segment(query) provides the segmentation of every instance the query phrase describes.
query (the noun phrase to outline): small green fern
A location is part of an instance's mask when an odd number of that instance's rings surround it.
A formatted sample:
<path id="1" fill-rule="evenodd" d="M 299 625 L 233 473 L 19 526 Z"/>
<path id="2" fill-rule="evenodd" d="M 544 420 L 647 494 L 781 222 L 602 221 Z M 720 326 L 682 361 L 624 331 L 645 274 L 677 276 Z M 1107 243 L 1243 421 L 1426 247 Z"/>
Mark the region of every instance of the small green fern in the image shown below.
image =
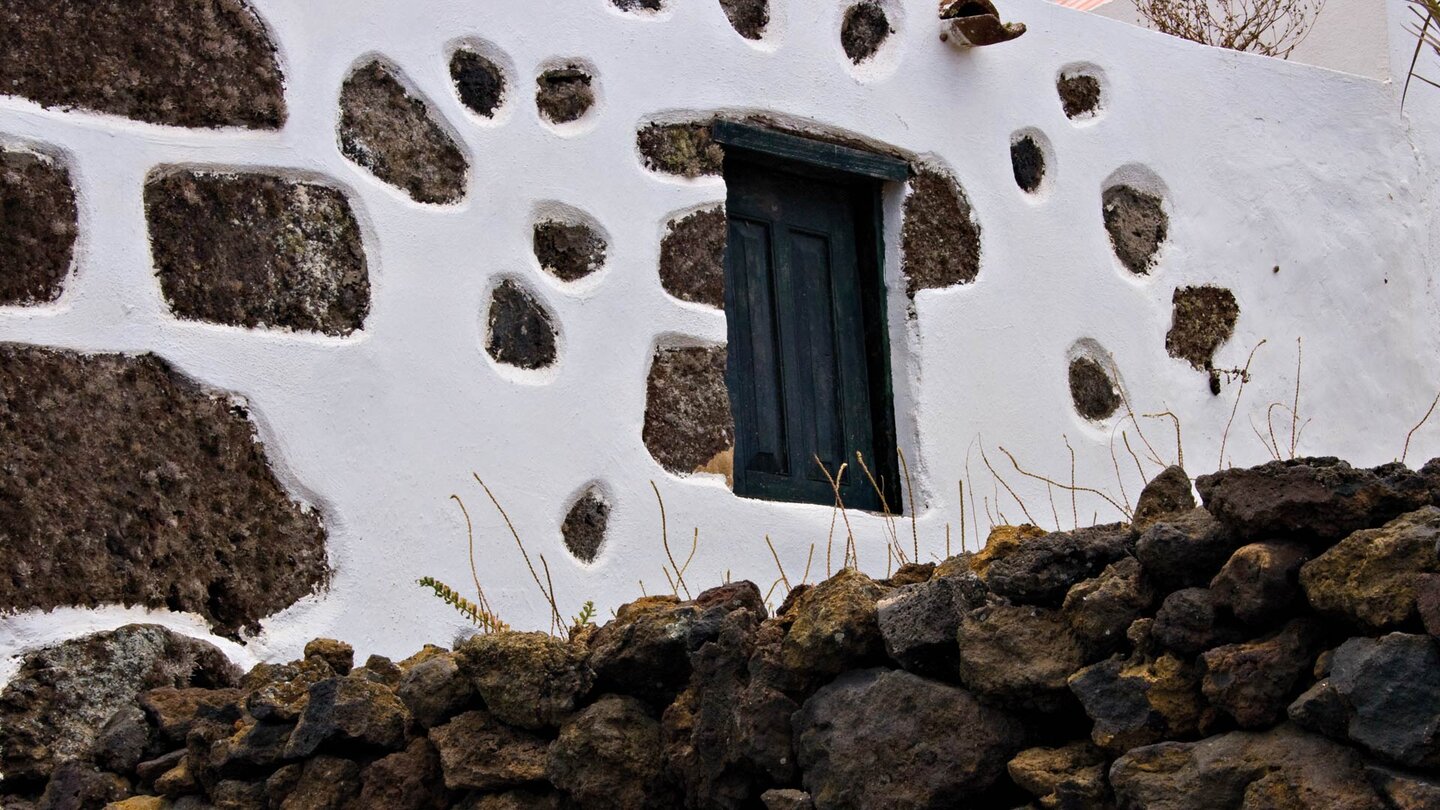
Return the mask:
<path id="1" fill-rule="evenodd" d="M 596 614 L 596 609 L 593 600 L 588 600 L 583 604 L 579 614 L 572 621 L 572 635 L 575 630 L 583 629 L 593 624 L 593 620 Z"/>
<path id="2" fill-rule="evenodd" d="M 511 628 L 497 616 L 463 597 L 451 587 L 432 577 L 426 576 L 417 581 L 419 585 L 433 591 L 438 598 L 453 607 L 483 631 L 492 633 L 506 631 Z"/>

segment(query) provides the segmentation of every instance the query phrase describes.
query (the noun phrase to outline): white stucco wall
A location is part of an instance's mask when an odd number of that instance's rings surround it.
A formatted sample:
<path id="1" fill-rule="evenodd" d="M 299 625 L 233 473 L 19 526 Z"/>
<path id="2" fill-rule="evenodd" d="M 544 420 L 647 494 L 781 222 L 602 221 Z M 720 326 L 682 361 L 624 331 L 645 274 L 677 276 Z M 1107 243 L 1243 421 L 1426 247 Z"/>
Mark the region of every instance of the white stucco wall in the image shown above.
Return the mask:
<path id="1" fill-rule="evenodd" d="M 1042 526 L 1055 527 L 1045 485 L 1016 475 L 999 446 L 1036 472 L 1068 481 L 1072 445 L 1078 482 L 1134 501 L 1143 480 L 1114 430 L 1087 423 L 1071 407 L 1066 357 L 1079 340 L 1095 340 L 1113 356 L 1138 414 L 1169 410 L 1182 420 L 1186 469 L 1194 476 L 1215 470 L 1237 387 L 1212 397 L 1205 376 L 1164 351 L 1175 288 L 1209 282 L 1234 290 L 1243 314 L 1216 365 L 1238 367 L 1261 341 L 1222 461 L 1246 466 L 1269 458 L 1250 426 L 1295 394 L 1296 338 L 1304 338 L 1301 454 L 1336 454 L 1365 465 L 1392 461 L 1440 386 L 1430 155 L 1416 148 L 1434 129 L 1412 130 L 1389 83 L 1199 46 L 1036 0 L 1010 0 L 1006 8 L 1031 31 L 1012 44 L 965 53 L 939 40 L 933 0 L 886 0 L 897 31 L 874 62 L 856 69 L 838 45 L 841 3 L 772 0 L 773 23 L 760 44 L 737 37 L 714 2 L 679 0 L 651 19 L 620 13 L 602 0 L 531 0 L 480 5 L 464 0 L 254 0 L 280 46 L 292 117 L 279 133 L 180 131 L 0 98 L 0 134 L 62 151 L 80 191 L 79 267 L 56 306 L 0 311 L 0 339 L 97 351 L 155 351 L 203 382 L 248 398 L 271 458 L 294 493 L 324 510 L 335 574 L 331 588 L 274 617 L 246 647 L 226 646 L 241 661 L 294 654 L 314 635 L 344 637 L 362 653 L 407 654 L 425 642 L 448 643 L 467 626 L 413 581 L 428 573 L 469 591 L 463 518 L 448 497 L 460 493 L 475 519 L 480 573 L 494 606 L 517 627 L 545 628 L 547 611 L 500 519 L 469 476 L 475 470 L 493 487 L 534 554 L 547 558 L 564 612 L 594 598 L 602 614 L 641 593 L 667 591 L 652 479 L 664 495 L 676 554 L 698 526 L 701 544 L 686 577 L 693 588 L 746 577 L 768 586 L 778 576 L 763 539 L 770 535 L 793 581 L 818 543 L 811 579 L 822 575 L 831 508 L 738 500 L 718 477 L 667 475 L 641 444 L 647 366 L 657 341 L 724 341 L 725 315 L 666 296 L 655 271 L 663 226 L 675 213 L 725 199 L 722 180 L 677 181 L 645 171 L 635 150 L 636 126 L 661 114 L 755 111 L 820 122 L 926 157 L 960 178 L 983 229 L 982 268 L 974 284 L 920 294 L 908 318 L 899 271 L 900 185 L 887 192 L 887 265 L 899 435 L 912 469 L 922 558 L 943 557 L 947 524 L 960 551 L 958 480 L 968 480 L 966 532 L 971 549 L 993 518 L 1024 519 L 1021 509 L 985 469 L 980 448 Z M 146 174 L 163 164 L 268 168 L 324 177 L 351 193 L 368 250 L 374 303 L 364 331 L 343 340 L 178 321 L 167 310 L 153 272 L 140 196 Z M 422 206 L 343 159 L 335 143 L 338 87 L 356 62 L 377 53 L 399 66 L 458 137 L 471 162 L 470 192 L 459 206 Z M 562 344 L 554 373 L 520 381 L 494 366 L 482 347 L 487 292 L 501 276 L 522 276 L 555 314 Z M 1171 218 L 1171 239 L 1152 275 L 1136 278 L 1117 263 L 1102 224 L 1100 196 L 1108 177 L 1138 168 L 1163 182 Z M 601 224 L 611 245 L 605 270 L 569 286 L 541 272 L 529 248 L 534 213 L 555 201 L 583 210 Z M 539 121 L 530 89 L 542 63 L 581 56 L 597 69 L 600 104 L 583 126 L 559 133 Z M 0 618 L 0 655 L 142 617 L 208 637 L 195 617 L 102 608 Z M 445 66 L 455 42 L 484 40 L 505 56 L 512 92 L 496 121 L 480 121 L 458 103 Z M 594 566 L 571 560 L 558 531 L 571 498 L 592 481 L 602 483 L 613 504 L 608 543 Z M 1077 62 L 1097 66 L 1106 78 L 1104 115 L 1078 124 L 1065 118 L 1054 88 L 1058 71 Z M 1012 132 L 1036 127 L 1054 146 L 1048 191 L 1034 198 L 1016 188 L 1008 155 Z M 884 521 L 851 513 L 863 568 L 884 575 Z M 1164 463 L 1177 460 L 1170 423 L 1141 417 L 1144 434 Z M 1440 453 L 1440 422 L 1415 435 L 1411 463 Z M 1119 519 L 1100 498 L 1078 496 L 1078 522 Z M 1073 525 L 1070 498 L 1054 493 L 1059 525 Z"/>

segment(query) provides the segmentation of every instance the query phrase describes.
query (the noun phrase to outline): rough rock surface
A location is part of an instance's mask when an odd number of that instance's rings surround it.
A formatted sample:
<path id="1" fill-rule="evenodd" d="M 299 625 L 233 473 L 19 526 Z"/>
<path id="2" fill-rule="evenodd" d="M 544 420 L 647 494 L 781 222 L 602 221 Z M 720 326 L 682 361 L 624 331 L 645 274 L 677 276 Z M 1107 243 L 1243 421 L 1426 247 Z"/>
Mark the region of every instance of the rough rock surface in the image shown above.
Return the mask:
<path id="1" fill-rule="evenodd" d="M 1311 605 L 1318 611 L 1343 617 L 1370 630 L 1393 629 L 1417 616 L 1420 589 L 1425 575 L 1440 573 L 1440 510 L 1432 506 L 1396 518 L 1381 528 L 1357 531 L 1300 568 L 1300 582 Z"/>
<path id="2" fill-rule="evenodd" d="M 1283 718 L 1301 677 L 1312 669 L 1319 627 L 1305 620 L 1296 620 L 1283 630 L 1264 639 L 1217 647 L 1201 655 L 1204 672 L 1202 690 L 1211 705 L 1225 712 L 1242 728 L 1257 729 L 1268 727 Z"/>
<path id="3" fill-rule="evenodd" d="M 900 671 L 869 670 L 848 673 L 817 692 L 794 717 L 798 761 L 803 773 L 803 783 L 818 808 L 865 807 L 877 810 L 944 806 L 983 794 L 1003 772 L 1007 761 L 1019 750 L 1023 734 L 1020 724 L 1000 710 L 984 706 L 964 690 Z"/>
<path id="4" fill-rule="evenodd" d="M 770 19 L 768 0 L 719 0 L 721 6 L 731 24 L 742 37 L 752 40 L 761 39 Z"/>
<path id="5" fill-rule="evenodd" d="M 1162 647 L 1186 656 L 1194 656 L 1212 647 L 1238 640 L 1242 634 L 1241 630 L 1225 620 L 1219 611 L 1214 593 L 1205 588 L 1187 588 L 1172 593 L 1165 598 L 1156 614 L 1152 631 L 1155 641 Z"/>
<path id="6" fill-rule="evenodd" d="M 1046 165 L 1044 152 L 1032 135 L 1026 135 L 1013 141 L 1011 145 L 1011 157 L 1013 174 L 1018 186 L 1027 193 L 1034 193 L 1040 189 L 1045 176 Z"/>
<path id="7" fill-rule="evenodd" d="M 339 146 L 345 156 L 383 181 L 402 190 L 418 203 L 455 204 L 465 196 L 468 162 L 455 142 L 435 120 L 434 114 L 424 100 L 411 94 L 388 66 L 377 60 L 357 68 L 344 82 L 340 96 Z"/>
<path id="8" fill-rule="evenodd" d="M 540 729 L 559 726 L 576 708 L 593 683 L 593 676 L 581 652 L 543 633 L 504 632 L 477 636 L 465 641 L 457 648 L 456 655 L 461 672 L 471 679 L 485 704 L 495 716 L 504 722 L 525 729 Z"/>
<path id="9" fill-rule="evenodd" d="M 1152 581 L 1164 591 L 1209 584 L 1240 544 L 1231 531 L 1203 509 L 1196 509 L 1186 514 L 1168 517 L 1144 530 L 1136 544 L 1135 555 Z"/>
<path id="10" fill-rule="evenodd" d="M 1102 421 L 1114 415 L 1122 403 L 1119 389 L 1110 373 L 1100 362 L 1088 357 L 1077 357 L 1070 362 L 1068 369 L 1068 381 L 1072 402 L 1080 415 L 1093 421 Z"/>
<path id="11" fill-rule="evenodd" d="M 318 516 L 290 500 L 272 473 L 243 407 L 207 392 L 155 356 L 86 355 L 0 343 L 0 573 L 0 610 L 48 609 L 65 605 L 129 604 L 200 613 L 220 632 L 234 633 L 293 603 L 326 582 L 325 533 Z"/>
<path id="12" fill-rule="evenodd" d="M 949 575 L 937 575 L 926 581 L 902 586 L 877 602 L 877 617 L 887 654 L 907 670 L 931 677 L 944 677 L 955 671 L 959 663 L 956 636 L 962 616 L 984 604 L 988 591 L 977 575 L 966 568 Z"/>
<path id="13" fill-rule="evenodd" d="M 605 542 L 610 506 L 597 490 L 592 489 L 584 493 L 571 507 L 562 523 L 562 536 L 566 547 L 572 555 L 583 562 L 591 563 L 596 560 Z"/>
<path id="14" fill-rule="evenodd" d="M 958 673 L 961 684 L 978 696 L 1002 704 L 1053 711 L 1064 696 L 1068 677 L 1086 663 L 1083 649 L 1058 611 L 1030 606 L 994 604 L 976 609 L 962 616 L 957 635 L 959 652 Z"/>
<path id="15" fill-rule="evenodd" d="M 883 587 L 858 571 L 846 568 L 830 579 L 800 594 L 786 613 L 793 620 L 780 649 L 780 662 L 789 671 L 819 677 L 834 675 L 846 669 L 861 666 L 883 655 L 884 645 L 878 621 L 877 601 L 886 593 Z"/>
<path id="16" fill-rule="evenodd" d="M 709 123 L 681 123 L 667 124 L 651 123 L 637 131 L 637 148 L 646 167 L 653 171 L 691 178 L 721 174 L 725 151 L 711 139 Z"/>
<path id="17" fill-rule="evenodd" d="M 58 298 L 71 268 L 74 244 L 78 230 L 76 204 L 68 170 L 58 161 L 43 154 L 17 149 L 0 148 L 0 248 L 0 257 L 4 257 L 4 273 L 0 277 L 0 306 L 29 305 L 51 302 Z"/>
<path id="18" fill-rule="evenodd" d="M 0 771 L 7 789 L 12 782 L 42 779 L 63 760 L 87 757 L 106 722 L 121 708 L 135 705 L 141 693 L 161 687 L 224 687 L 233 685 L 241 674 L 214 646 L 153 625 L 127 625 L 116 630 L 93 634 L 32 652 L 23 658 L 19 670 L 0 694 Z"/>
<path id="19" fill-rule="evenodd" d="M 1071 119 L 1080 119 L 1092 117 L 1100 110 L 1102 99 L 1102 89 L 1099 80 L 1094 76 L 1082 73 L 1065 73 L 1057 80 L 1057 89 L 1066 116 Z"/>
<path id="20" fill-rule="evenodd" d="M 537 79 L 536 104 L 542 116 L 554 124 L 564 124 L 578 120 L 592 108 L 596 99 L 592 84 L 594 79 L 587 71 L 577 66 L 545 70 Z"/>
<path id="21" fill-rule="evenodd" d="M 1212 369 L 1214 353 L 1232 336 L 1240 311 L 1233 293 L 1227 289 L 1211 286 L 1179 287 L 1173 294 L 1173 310 L 1171 326 L 1166 336 L 1166 348 L 1170 356 L 1187 361 L 1198 370 Z"/>
<path id="22" fill-rule="evenodd" d="M 1134 557 L 1126 557 L 1104 569 L 1098 576 L 1076 584 L 1068 591 L 1062 607 L 1062 614 L 1071 631 L 1086 650 L 1088 659 L 1095 660 L 1118 650 L 1125 641 L 1128 628 L 1150 608 L 1155 600 L 1154 593 L 1140 564 Z"/>
<path id="23" fill-rule="evenodd" d="M 373 746 L 390 751 L 402 749 L 405 741 L 405 728 L 411 718 L 404 704 L 382 685 L 354 677 L 336 677 L 321 681 L 310 688 L 307 704 L 285 750 L 286 758 L 307 757 L 324 743 L 337 739 L 355 745 Z"/>
<path id="24" fill-rule="evenodd" d="M 529 370 L 541 369 L 555 364 L 558 354 L 558 339 L 549 313 L 534 296 L 517 282 L 506 278 L 498 284 L 492 292 L 487 321 L 486 350 L 496 362 Z"/>
<path id="25" fill-rule="evenodd" d="M 1090 743 L 1078 742 L 1057 748 L 1032 748 L 1021 752 L 1007 764 L 1007 771 L 1017 786 L 1037 797 L 1040 807 L 1070 810 L 1098 810 L 1110 806 L 1107 801 L 1109 792 L 1106 777 L 1106 757 Z"/>
<path id="26" fill-rule="evenodd" d="M 857 65 L 873 57 L 893 31 L 883 8 L 879 3 L 872 0 L 866 0 L 848 8 L 842 21 L 841 36 L 842 47 L 847 57 Z"/>
<path id="27" fill-rule="evenodd" d="M 1059 606 L 1072 584 L 1100 573 L 1107 565 L 1118 561 L 1130 553 L 1134 542 L 1129 530 L 1121 524 L 1112 524 L 1064 532 L 1056 532 L 1022 541 L 1010 552 L 991 560 L 982 576 L 986 584 L 993 592 L 1019 603 Z"/>
<path id="28" fill-rule="evenodd" d="M 724 255 L 727 239 L 728 222 L 723 207 L 694 212 L 670 222 L 661 243 L 659 272 L 662 285 L 666 292 L 682 300 L 724 309 Z"/>
<path id="29" fill-rule="evenodd" d="M 970 203 L 956 181 L 947 174 L 931 169 L 921 169 L 910 179 L 910 193 L 906 198 L 903 210 L 902 243 L 903 267 L 909 295 L 913 298 L 920 290 L 942 288 L 974 281 L 979 272 L 981 251 L 981 230 L 973 215 Z"/>
<path id="30" fill-rule="evenodd" d="M 0 88 L 48 107 L 89 109 L 152 123 L 188 127 L 241 127 L 276 130 L 286 120 L 283 80 L 265 25 L 245 0 L 93 0 L 82 5 L 58 5 L 47 0 L 8 0 L 0 10 L 0 40 L 7 43 L 6 58 L 0 61 Z"/>
<path id="31" fill-rule="evenodd" d="M 1154 660 L 1126 661 L 1114 658 L 1083 669 L 1071 676 L 1069 685 L 1093 722 L 1092 741 L 1110 753 L 1119 753 L 1135 747 L 1194 734 L 1200 723 L 1204 703 L 1199 691 L 1199 677 L 1194 667 L 1181 659 L 1165 654 Z"/>
<path id="32" fill-rule="evenodd" d="M 605 263 L 607 245 L 604 239 L 591 227 L 582 223 L 553 220 L 545 220 L 535 224 L 532 243 L 535 255 L 542 268 L 564 281 L 576 281 L 598 271 Z"/>
<path id="33" fill-rule="evenodd" d="M 146 183 L 145 200 L 152 249 L 162 290 L 172 311 L 181 318 L 254 328 L 279 328 L 343 336 L 363 327 L 371 302 L 366 258 L 358 223 L 344 194 L 331 187 L 269 175 L 174 170 L 155 175 Z"/>
<path id="34" fill-rule="evenodd" d="M 1147 275 L 1153 267 L 1157 255 L 1168 236 L 1169 222 L 1160 197 L 1124 185 L 1108 188 L 1103 195 L 1103 211 L 1105 227 L 1109 233 L 1116 256 L 1124 267 L 1138 275 Z"/>
<path id="35" fill-rule="evenodd" d="M 1197 505 L 1192 489 L 1190 478 L 1180 466 L 1170 466 L 1148 482 L 1139 496 L 1131 523 L 1134 533 L 1141 533 L 1160 521 L 1184 515 L 1194 510 Z"/>
<path id="36" fill-rule="evenodd" d="M 551 746 L 547 769 L 548 778 L 583 806 L 597 810 L 664 810 L 673 806 L 670 791 L 666 789 L 660 726 L 640 701 L 630 697 L 604 696 L 577 715 L 561 729 L 559 737 Z"/>
<path id="37" fill-rule="evenodd" d="M 462 47 L 453 54 L 450 63 L 450 74 L 462 103 L 474 112 L 486 118 L 492 118 L 504 101 L 507 85 L 505 76 L 499 66 L 489 59 L 471 50 Z"/>
<path id="38" fill-rule="evenodd" d="M 426 728 L 437 726 L 464 710 L 477 694 L 474 685 L 468 676 L 461 671 L 454 654 L 440 652 L 410 666 L 396 688 L 396 694 L 405 705 L 417 723 Z"/>
<path id="39" fill-rule="evenodd" d="M 650 453 L 662 467 L 676 474 L 688 474 L 706 467 L 717 456 L 734 448 L 734 423 L 725 376 L 727 356 L 725 347 L 661 347 L 655 351 L 647 381 L 647 393 L 643 440 Z"/>
<path id="40" fill-rule="evenodd" d="M 1217 604 L 1226 608 L 1241 621 L 1257 625 L 1273 623 L 1287 614 L 1300 596 L 1299 576 L 1302 566 L 1310 559 L 1310 550 L 1305 546 L 1297 543 L 1277 542 L 1251 544 L 1238 549 L 1211 582 L 1210 589 Z"/>
<path id="41" fill-rule="evenodd" d="M 430 737 L 439 754 L 446 787 L 453 789 L 493 790 L 508 787 L 519 786 L 544 779 L 548 743 L 540 737 L 504 726 L 485 711 L 469 711 L 432 730 Z"/>

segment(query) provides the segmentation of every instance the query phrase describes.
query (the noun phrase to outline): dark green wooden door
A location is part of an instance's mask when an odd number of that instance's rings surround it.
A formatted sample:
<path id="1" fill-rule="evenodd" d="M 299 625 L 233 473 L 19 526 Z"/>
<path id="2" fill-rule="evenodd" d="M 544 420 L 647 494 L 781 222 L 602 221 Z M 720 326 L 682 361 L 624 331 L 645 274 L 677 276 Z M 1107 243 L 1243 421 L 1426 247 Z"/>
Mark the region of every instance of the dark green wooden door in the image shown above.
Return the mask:
<path id="1" fill-rule="evenodd" d="M 820 463 L 833 474 L 847 461 L 850 466 L 841 484 L 846 506 L 879 510 L 881 498 L 855 464 L 858 450 L 879 478 L 892 466 L 894 450 L 877 446 L 873 403 L 872 356 L 866 340 L 873 327 L 866 322 L 862 259 L 873 255 L 873 249 L 862 249 L 861 237 L 874 231 L 856 200 L 875 198 L 877 186 L 873 181 L 849 180 L 726 157 L 729 229 L 726 256 L 726 307 L 729 329 L 729 380 L 736 425 L 735 492 L 744 496 L 824 504 L 834 503 L 833 492 Z"/>

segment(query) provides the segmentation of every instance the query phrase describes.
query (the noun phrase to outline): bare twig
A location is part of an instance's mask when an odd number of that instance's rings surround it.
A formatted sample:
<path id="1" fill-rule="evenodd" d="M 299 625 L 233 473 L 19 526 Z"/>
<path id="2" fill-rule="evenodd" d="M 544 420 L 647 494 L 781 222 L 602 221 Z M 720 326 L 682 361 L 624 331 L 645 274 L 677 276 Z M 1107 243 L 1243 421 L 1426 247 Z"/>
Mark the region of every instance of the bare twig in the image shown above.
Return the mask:
<path id="1" fill-rule="evenodd" d="M 771 540 L 768 534 L 765 537 L 765 541 L 772 555 L 774 561 L 780 574 L 781 579 L 785 585 L 787 593 L 793 588 L 790 583 Z"/>
<path id="2" fill-rule="evenodd" d="M 1141 16 L 1156 30 L 1207 45 L 1286 58 L 1305 40 L 1324 4 L 1324 0 L 1139 0 L 1136 5 Z"/>
<path id="3" fill-rule="evenodd" d="M 1407 434 L 1402 454 L 1398 461 L 1403 465 L 1408 457 L 1408 452 L 1413 436 L 1424 426 L 1436 409 L 1437 405 L 1440 405 L 1440 392 L 1432 402 L 1429 408 L 1421 419 Z"/>
<path id="4" fill-rule="evenodd" d="M 1181 423 L 1179 417 L 1169 410 L 1151 414 L 1145 414 L 1145 418 L 1151 418 L 1158 419 L 1167 417 L 1173 420 L 1175 427 L 1177 451 L 1177 466 L 1184 468 L 1183 445 L 1181 434 Z"/>
<path id="5" fill-rule="evenodd" d="M 477 595 L 477 603 L 480 608 L 487 613 L 493 614 L 487 597 L 481 584 L 475 559 L 475 550 L 473 524 L 467 508 L 460 497 L 455 493 L 449 497 L 456 502 L 462 512 L 466 526 L 469 564 L 472 575 L 472 579 Z"/>
<path id="6" fill-rule="evenodd" d="M 982 459 L 994 478 L 1000 485 L 1004 487 L 1009 494 L 1021 508 L 1028 523 L 1035 526 L 1036 522 L 1031 516 L 1028 509 L 1024 503 L 1010 486 L 998 473 L 989 462 L 983 447 L 983 443 L 981 443 L 980 448 Z M 997 499 L 997 511 L 998 509 L 998 497 Z"/>
<path id="7" fill-rule="evenodd" d="M 683 577 L 683 571 L 676 562 L 668 542 L 668 532 L 665 505 L 657 486 L 653 480 L 650 483 L 660 509 L 662 533 L 662 544 L 671 567 L 675 573 L 675 581 L 671 586 L 676 586 L 677 596 L 679 590 L 684 590 L 687 599 L 692 598 Z M 694 549 L 698 544 L 698 529 L 697 531 L 696 543 L 692 547 L 691 555 L 693 559 Z"/>
<path id="8" fill-rule="evenodd" d="M 801 581 L 802 585 L 808 582 L 812 563 L 816 548 L 815 544 L 811 542 L 805 568 Z"/>
<path id="9" fill-rule="evenodd" d="M 1075 492 L 1084 492 L 1098 496 L 1129 518 L 1132 514 L 1128 508 L 1118 503 L 1107 494 L 1097 489 L 1072 485 L 1068 486 L 1047 477 L 1027 471 L 1020 466 L 1014 456 L 1001 445 L 998 449 L 1007 456 L 1018 473 L 1023 476 L 1038 480 L 1062 489 L 1066 489 Z"/>
<path id="10" fill-rule="evenodd" d="M 553 621 L 559 624 L 563 624 L 564 620 L 559 611 L 553 596 L 546 588 L 533 565 L 522 541 L 510 518 L 490 489 L 476 473 L 471 474 L 482 488 L 501 515 L 517 545 L 535 583 L 550 604 Z"/>
<path id="11" fill-rule="evenodd" d="M 1241 400 L 1246 385 L 1250 378 L 1249 370 L 1254 357 L 1259 348 L 1264 345 L 1266 341 L 1262 339 L 1251 351 L 1244 367 L 1239 373 L 1240 384 L 1237 390 L 1236 399 L 1222 435 L 1217 471 L 1223 469 L 1225 465 L 1224 454 L 1225 448 L 1228 441 L 1228 436 Z"/>
<path id="12" fill-rule="evenodd" d="M 836 475 L 832 476 L 824 464 L 816 454 L 813 459 L 821 469 L 831 486 L 835 497 L 836 508 L 840 513 L 844 521 L 847 532 L 847 540 L 845 554 L 844 567 L 849 567 L 853 549 L 855 560 L 855 564 L 858 568 L 858 549 L 855 549 L 855 541 L 852 528 L 850 524 L 841 493 L 839 482 L 842 478 L 849 463 L 841 463 Z"/>
<path id="13" fill-rule="evenodd" d="M 1070 460 L 1070 491 L 1072 503 L 1072 528 L 1078 530 L 1078 514 L 1076 480 L 1076 459 L 1075 452 L 1068 440 L 1068 435 L 1061 434 L 1063 439 L 1069 452 Z"/>
<path id="14" fill-rule="evenodd" d="M 914 560 L 919 563 L 918 536 L 918 521 L 915 504 L 914 491 L 906 457 L 902 450 L 897 447 L 897 455 L 901 464 L 905 481 L 905 486 L 908 497 L 912 529 L 912 537 L 914 548 Z"/>

